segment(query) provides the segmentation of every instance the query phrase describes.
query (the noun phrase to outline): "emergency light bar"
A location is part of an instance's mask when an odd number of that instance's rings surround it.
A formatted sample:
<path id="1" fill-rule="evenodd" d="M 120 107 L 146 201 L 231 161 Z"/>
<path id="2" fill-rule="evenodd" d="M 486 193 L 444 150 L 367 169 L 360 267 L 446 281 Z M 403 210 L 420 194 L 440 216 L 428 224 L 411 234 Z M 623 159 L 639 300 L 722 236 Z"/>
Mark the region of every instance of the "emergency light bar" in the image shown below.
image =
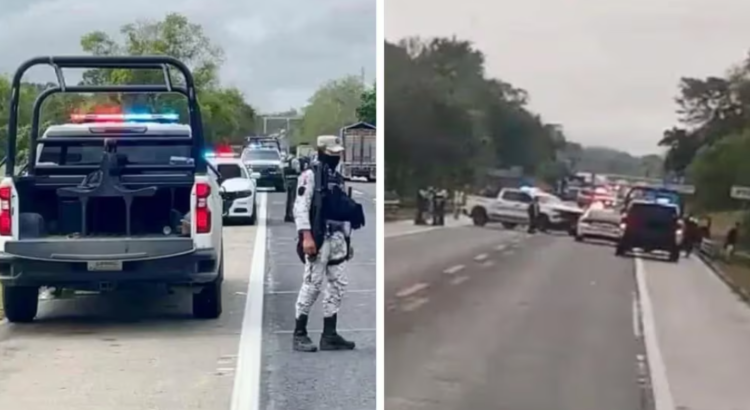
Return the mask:
<path id="1" fill-rule="evenodd" d="M 207 158 L 238 158 L 239 156 L 238 154 L 234 153 L 225 153 L 227 152 L 214 153 L 210 152 L 205 154 L 206 159 Z"/>
<path id="2" fill-rule="evenodd" d="M 179 114 L 134 114 L 72 114 L 70 119 L 74 122 L 175 122 L 179 120 Z"/>

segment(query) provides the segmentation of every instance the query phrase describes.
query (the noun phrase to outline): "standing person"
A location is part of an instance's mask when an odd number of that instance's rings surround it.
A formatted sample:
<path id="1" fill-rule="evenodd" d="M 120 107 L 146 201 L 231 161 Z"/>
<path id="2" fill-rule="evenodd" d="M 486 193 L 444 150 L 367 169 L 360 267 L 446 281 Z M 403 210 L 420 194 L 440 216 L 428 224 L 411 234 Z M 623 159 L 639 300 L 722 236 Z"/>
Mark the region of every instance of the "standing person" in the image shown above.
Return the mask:
<path id="1" fill-rule="evenodd" d="M 311 309 L 321 292 L 325 278 L 327 282 L 323 298 L 324 323 L 319 345 L 320 350 L 351 350 L 355 348 L 355 343 L 347 340 L 337 333 L 337 317 L 347 284 L 345 264 L 352 256 L 350 244 L 350 231 L 364 226 L 364 214 L 361 207 L 346 194 L 343 176 L 336 171 L 343 148 L 337 136 L 321 136 L 317 138 L 318 161 L 301 174 L 298 180 L 294 212 L 295 222 L 299 235 L 297 251 L 304 264 L 303 283 L 299 292 L 296 304 L 296 323 L 293 338 L 293 350 L 305 352 L 316 352 L 317 348 L 309 337 L 307 331 L 308 318 Z"/>
<path id="2" fill-rule="evenodd" d="M 729 231 L 726 236 L 724 244 L 724 249 L 726 257 L 730 258 L 733 255 L 737 241 L 738 237 L 738 232 L 740 227 L 740 223 L 738 221 Z"/>
<path id="3" fill-rule="evenodd" d="M 683 234 L 683 248 L 685 252 L 685 256 L 690 257 L 694 249 L 696 244 L 700 241 L 700 233 L 697 221 L 695 218 L 689 215 L 685 221 L 685 230 Z"/>
<path id="4" fill-rule="evenodd" d="M 540 212 L 539 197 L 534 196 L 528 207 L 528 219 L 529 217 L 528 233 L 535 233 L 538 227 L 538 224 Z"/>

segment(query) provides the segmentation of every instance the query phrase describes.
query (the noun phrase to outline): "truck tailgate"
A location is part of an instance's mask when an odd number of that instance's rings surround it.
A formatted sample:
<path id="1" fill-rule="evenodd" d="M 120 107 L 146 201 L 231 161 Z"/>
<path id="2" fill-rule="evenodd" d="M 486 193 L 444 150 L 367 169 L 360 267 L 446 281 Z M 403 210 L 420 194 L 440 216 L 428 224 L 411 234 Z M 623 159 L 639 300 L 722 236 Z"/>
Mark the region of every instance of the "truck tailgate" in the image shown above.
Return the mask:
<path id="1" fill-rule="evenodd" d="M 118 238 L 95 238 L 50 238 L 8 241 L 5 245 L 5 253 L 11 256 L 24 259 L 47 261 L 72 262 L 83 262 L 93 260 L 104 261 L 108 260 L 131 261 L 165 258 L 188 254 L 195 251 L 192 238 L 174 237 Z"/>

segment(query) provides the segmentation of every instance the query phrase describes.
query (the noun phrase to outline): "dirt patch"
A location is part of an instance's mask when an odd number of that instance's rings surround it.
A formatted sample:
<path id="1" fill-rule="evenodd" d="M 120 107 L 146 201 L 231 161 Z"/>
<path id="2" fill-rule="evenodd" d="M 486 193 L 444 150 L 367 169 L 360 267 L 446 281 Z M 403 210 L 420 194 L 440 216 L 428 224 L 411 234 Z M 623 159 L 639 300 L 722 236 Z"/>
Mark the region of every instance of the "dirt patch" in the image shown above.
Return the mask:
<path id="1" fill-rule="evenodd" d="M 737 256 L 728 261 L 716 261 L 715 264 L 733 285 L 738 288 L 736 290 L 746 297 L 750 297 L 750 258 L 745 255 Z"/>

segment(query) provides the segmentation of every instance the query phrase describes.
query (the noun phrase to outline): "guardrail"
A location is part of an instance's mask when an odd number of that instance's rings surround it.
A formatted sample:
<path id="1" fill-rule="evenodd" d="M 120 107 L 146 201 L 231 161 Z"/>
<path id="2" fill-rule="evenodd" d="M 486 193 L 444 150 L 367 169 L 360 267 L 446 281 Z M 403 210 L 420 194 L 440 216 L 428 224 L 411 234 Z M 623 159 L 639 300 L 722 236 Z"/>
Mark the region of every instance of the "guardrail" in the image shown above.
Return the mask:
<path id="1" fill-rule="evenodd" d="M 701 242 L 699 249 L 699 252 L 703 255 L 713 260 L 718 258 L 721 256 L 722 246 L 718 241 L 706 238 L 704 238 Z"/>
<path id="2" fill-rule="evenodd" d="M 383 201 L 384 208 L 384 212 L 385 220 L 392 220 L 398 216 L 399 211 L 401 208 L 401 201 L 397 199 L 393 200 L 387 200 Z"/>

